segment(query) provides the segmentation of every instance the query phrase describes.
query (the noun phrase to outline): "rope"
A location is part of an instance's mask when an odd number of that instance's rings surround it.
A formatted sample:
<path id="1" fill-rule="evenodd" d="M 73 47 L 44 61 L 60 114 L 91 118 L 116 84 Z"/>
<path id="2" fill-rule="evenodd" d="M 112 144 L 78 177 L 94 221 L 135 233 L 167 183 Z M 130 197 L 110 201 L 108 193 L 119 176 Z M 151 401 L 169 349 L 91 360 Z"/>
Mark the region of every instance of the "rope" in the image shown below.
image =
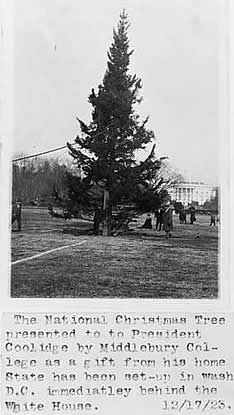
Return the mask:
<path id="1" fill-rule="evenodd" d="M 38 153 L 27 156 L 22 157 L 15 159 L 12 160 L 12 162 L 16 162 L 28 159 L 37 157 L 43 155 L 58 151 L 62 150 L 63 149 L 67 149 L 67 145 L 66 145 L 59 147 L 45 151 Z M 102 134 L 103 134 L 113 121 L 111 121 L 107 126 L 105 129 L 98 133 L 92 136 L 94 138 Z M 72 143 L 71 146 L 73 146 L 77 145 L 77 143 Z"/>

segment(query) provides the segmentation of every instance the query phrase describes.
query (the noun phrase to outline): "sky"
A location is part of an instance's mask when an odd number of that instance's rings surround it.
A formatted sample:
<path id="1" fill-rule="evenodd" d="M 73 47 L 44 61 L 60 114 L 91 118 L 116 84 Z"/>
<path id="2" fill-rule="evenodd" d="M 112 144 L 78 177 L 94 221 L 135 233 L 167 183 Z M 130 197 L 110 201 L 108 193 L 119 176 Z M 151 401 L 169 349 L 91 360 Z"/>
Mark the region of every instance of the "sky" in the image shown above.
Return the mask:
<path id="1" fill-rule="evenodd" d="M 225 2 L 221 0 L 90 0 L 83 1 L 78 0 L 15 0 L 14 49 L 14 154 L 30 154 L 65 145 L 67 141 L 72 142 L 79 132 L 76 116 L 88 123 L 91 119 L 91 107 L 87 100 L 92 88 L 96 89 L 101 82 L 106 69 L 108 49 L 112 41 L 113 28 L 117 25 L 121 9 L 126 8 L 131 26 L 129 30 L 130 47 L 134 50 L 130 65 L 130 74 L 136 73 L 142 80 L 143 86 L 142 90 L 143 102 L 135 109 L 143 118 L 149 114 L 149 127 L 155 131 L 157 157 L 167 156 L 170 163 L 189 180 L 203 181 L 212 184 L 217 184 L 219 175 L 218 162 L 219 125 L 220 57 L 220 12 Z M 53 155 L 63 157 L 64 152 Z"/>

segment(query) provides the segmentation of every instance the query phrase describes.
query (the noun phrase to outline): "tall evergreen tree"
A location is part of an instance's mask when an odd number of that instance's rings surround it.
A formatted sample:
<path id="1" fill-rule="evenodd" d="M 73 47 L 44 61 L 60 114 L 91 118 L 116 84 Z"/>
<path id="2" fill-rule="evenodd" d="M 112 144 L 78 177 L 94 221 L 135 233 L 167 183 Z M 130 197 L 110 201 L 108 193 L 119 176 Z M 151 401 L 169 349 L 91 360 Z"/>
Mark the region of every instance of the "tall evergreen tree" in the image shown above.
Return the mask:
<path id="1" fill-rule="evenodd" d="M 76 137 L 76 148 L 67 143 L 71 154 L 81 168 L 87 184 L 99 186 L 103 190 L 104 198 L 104 233 L 109 234 L 112 210 L 116 204 L 135 203 L 139 202 L 142 207 L 142 200 L 148 191 L 155 195 L 156 189 L 152 189 L 152 181 L 160 167 L 160 161 L 155 158 L 154 146 L 148 158 L 143 162 L 138 163 L 135 156 L 136 150 L 145 149 L 147 144 L 154 141 L 154 132 L 146 128 L 148 117 L 142 121 L 135 111 L 135 106 L 140 103 L 142 99 L 138 94 L 142 87 L 140 77 L 129 75 L 129 68 L 130 60 L 133 50 L 129 50 L 128 30 L 129 26 L 127 15 L 124 10 L 120 15 L 117 30 L 113 29 L 113 40 L 108 53 L 107 69 L 102 83 L 96 92 L 93 88 L 88 98 L 92 108 L 92 121 L 87 125 L 81 120 L 77 118 L 82 133 Z M 157 193 L 155 202 L 159 199 Z"/>

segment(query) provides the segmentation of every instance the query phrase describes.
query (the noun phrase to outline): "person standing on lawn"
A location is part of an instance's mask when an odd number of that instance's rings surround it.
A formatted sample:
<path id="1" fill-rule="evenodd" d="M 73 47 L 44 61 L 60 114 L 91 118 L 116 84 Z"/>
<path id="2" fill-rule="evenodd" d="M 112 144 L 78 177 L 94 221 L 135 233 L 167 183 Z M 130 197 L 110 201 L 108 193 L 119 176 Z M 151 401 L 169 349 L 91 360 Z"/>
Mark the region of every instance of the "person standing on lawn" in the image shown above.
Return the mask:
<path id="1" fill-rule="evenodd" d="M 13 205 L 12 212 L 12 219 L 11 223 L 13 224 L 16 220 L 17 221 L 18 229 L 19 232 L 21 232 L 21 218 L 22 202 L 20 201 L 15 201 L 17 202 Z"/>
<path id="2" fill-rule="evenodd" d="M 195 208 L 196 207 L 192 206 L 190 208 L 190 224 L 194 225 L 192 224 L 196 221 Z"/>
<path id="3" fill-rule="evenodd" d="M 173 228 L 172 210 L 171 205 L 170 207 L 170 202 L 168 202 L 164 211 L 163 222 L 163 228 L 166 234 L 167 239 L 168 238 L 172 236 L 171 232 Z"/>
<path id="4" fill-rule="evenodd" d="M 156 229 L 157 231 L 160 225 L 160 209 L 156 209 L 155 213 L 154 217 L 155 215 L 156 221 Z"/>
<path id="5" fill-rule="evenodd" d="M 164 216 L 164 209 L 162 206 L 160 209 L 160 215 L 159 226 L 159 230 L 160 232 L 163 226 Z"/>
<path id="6" fill-rule="evenodd" d="M 216 218 L 214 214 L 212 212 L 210 215 L 210 226 L 213 226 L 211 225 L 216 226 Z"/>
<path id="7" fill-rule="evenodd" d="M 185 224 L 187 223 L 186 216 L 186 210 L 184 208 L 184 207 L 180 210 L 179 215 L 180 224 Z"/>

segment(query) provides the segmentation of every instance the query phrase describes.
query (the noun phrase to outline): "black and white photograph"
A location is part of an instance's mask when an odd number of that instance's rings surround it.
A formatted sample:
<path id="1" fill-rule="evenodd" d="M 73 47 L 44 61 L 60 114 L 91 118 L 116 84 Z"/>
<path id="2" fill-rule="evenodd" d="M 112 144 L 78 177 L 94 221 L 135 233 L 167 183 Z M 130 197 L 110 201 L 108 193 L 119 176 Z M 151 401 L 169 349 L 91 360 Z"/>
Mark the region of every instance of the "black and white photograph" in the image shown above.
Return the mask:
<path id="1" fill-rule="evenodd" d="M 10 294 L 12 298 L 200 299 L 214 300 L 219 298 L 221 285 L 219 267 L 222 214 L 222 187 L 221 172 L 228 167 L 220 155 L 226 144 L 220 123 L 222 81 L 221 64 L 225 59 L 225 53 L 222 49 L 222 29 L 225 1 L 213 0 L 128 0 L 85 2 L 78 0 L 21 0 L 14 2 L 13 142 L 12 147 L 11 220 L 9 226 L 11 237 L 11 261 Z"/>

